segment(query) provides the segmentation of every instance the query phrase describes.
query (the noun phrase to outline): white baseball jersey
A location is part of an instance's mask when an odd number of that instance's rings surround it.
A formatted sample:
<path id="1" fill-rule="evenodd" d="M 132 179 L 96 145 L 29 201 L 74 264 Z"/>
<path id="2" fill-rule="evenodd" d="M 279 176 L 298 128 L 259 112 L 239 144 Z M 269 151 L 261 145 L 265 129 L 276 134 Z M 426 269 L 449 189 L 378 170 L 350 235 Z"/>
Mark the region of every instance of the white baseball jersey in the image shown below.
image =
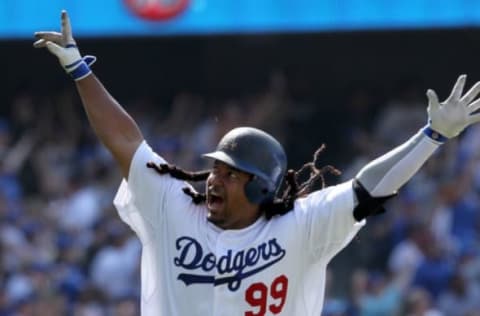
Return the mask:
<path id="1" fill-rule="evenodd" d="M 235 230 L 222 230 L 208 221 L 206 205 L 195 205 L 182 190 L 187 184 L 168 175 L 160 175 L 154 170 L 146 167 L 146 162 L 165 163 L 163 159 L 154 153 L 144 141 L 136 152 L 131 163 L 128 181 L 122 182 L 114 202 L 122 219 L 138 234 L 143 246 L 141 265 L 141 307 L 143 316 L 241 316 L 286 315 L 319 316 L 322 310 L 327 262 L 350 241 L 364 223 L 358 223 L 353 219 L 354 196 L 351 181 L 318 191 L 296 201 L 294 209 L 287 214 L 266 220 L 263 216 L 247 228 Z"/>

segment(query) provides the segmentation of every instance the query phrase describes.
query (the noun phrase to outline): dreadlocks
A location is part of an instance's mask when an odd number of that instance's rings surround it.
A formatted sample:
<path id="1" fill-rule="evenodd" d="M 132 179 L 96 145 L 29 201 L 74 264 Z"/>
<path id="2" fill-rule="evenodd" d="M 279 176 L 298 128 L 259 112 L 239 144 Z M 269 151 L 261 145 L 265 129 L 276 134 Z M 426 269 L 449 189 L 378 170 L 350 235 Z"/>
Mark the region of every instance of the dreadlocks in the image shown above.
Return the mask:
<path id="1" fill-rule="evenodd" d="M 320 153 L 327 147 L 323 143 L 315 152 L 312 161 L 304 164 L 298 171 L 291 169 L 286 172 L 285 179 L 285 188 L 280 198 L 276 198 L 272 201 L 267 201 L 260 206 L 265 213 L 267 220 L 276 215 L 282 215 L 293 209 L 295 200 L 310 193 L 315 184 L 320 180 L 321 188 L 325 188 L 325 178 L 324 176 L 327 172 L 337 176 L 341 174 L 339 170 L 332 166 L 328 165 L 322 167 L 318 167 Z M 208 177 L 211 171 L 207 170 L 196 172 L 191 172 L 183 170 L 174 165 L 168 164 L 156 164 L 152 162 L 148 162 L 146 166 L 153 169 L 161 175 L 168 174 L 176 179 L 195 182 L 198 181 L 205 181 Z M 183 192 L 192 198 L 193 203 L 198 204 L 206 202 L 206 194 L 197 192 L 188 187 L 184 187 Z M 299 177 L 309 170 L 309 178 L 299 185 Z"/>

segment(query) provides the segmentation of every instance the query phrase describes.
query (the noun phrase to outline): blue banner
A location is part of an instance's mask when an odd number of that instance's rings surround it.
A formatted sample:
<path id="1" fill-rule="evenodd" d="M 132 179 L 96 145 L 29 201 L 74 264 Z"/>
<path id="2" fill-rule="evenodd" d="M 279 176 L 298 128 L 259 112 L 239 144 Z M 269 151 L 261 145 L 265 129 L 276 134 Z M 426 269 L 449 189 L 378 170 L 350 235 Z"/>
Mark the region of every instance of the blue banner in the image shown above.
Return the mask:
<path id="1" fill-rule="evenodd" d="M 0 0 L 0 38 L 30 38 L 35 30 L 58 30 L 60 10 L 66 9 L 70 14 L 75 35 L 79 37 L 150 36 L 162 35 L 277 32 L 302 32 L 342 30 L 397 29 L 452 27 L 475 27 L 480 25 L 480 1 L 476 0 L 50 0 L 46 1 L 32 0 Z"/>

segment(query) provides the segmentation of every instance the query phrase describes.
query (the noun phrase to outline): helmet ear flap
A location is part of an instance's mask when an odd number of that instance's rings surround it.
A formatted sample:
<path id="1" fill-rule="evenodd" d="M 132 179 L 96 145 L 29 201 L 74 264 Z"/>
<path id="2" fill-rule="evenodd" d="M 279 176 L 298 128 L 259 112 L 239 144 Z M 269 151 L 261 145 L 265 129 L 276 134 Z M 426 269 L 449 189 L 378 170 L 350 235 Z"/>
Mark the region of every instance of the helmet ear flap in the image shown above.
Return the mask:
<path id="1" fill-rule="evenodd" d="M 247 198 L 251 203 L 256 204 L 260 204 L 269 200 L 273 199 L 274 192 L 271 190 L 269 190 L 267 182 L 262 179 L 258 177 L 254 176 L 245 186 L 245 194 Z"/>

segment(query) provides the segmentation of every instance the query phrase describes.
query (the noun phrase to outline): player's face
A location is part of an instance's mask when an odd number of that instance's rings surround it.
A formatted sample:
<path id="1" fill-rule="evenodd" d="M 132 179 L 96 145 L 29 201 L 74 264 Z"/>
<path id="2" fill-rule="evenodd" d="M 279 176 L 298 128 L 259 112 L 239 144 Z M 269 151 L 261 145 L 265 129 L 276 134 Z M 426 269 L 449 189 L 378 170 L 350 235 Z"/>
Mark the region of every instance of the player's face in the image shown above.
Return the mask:
<path id="1" fill-rule="evenodd" d="M 251 178 L 251 175 L 234 168 L 220 161 L 215 161 L 211 172 L 207 180 L 206 186 L 207 198 L 208 220 L 218 226 L 224 229 L 238 229 L 246 227 L 254 222 L 259 216 L 259 206 L 249 202 L 245 194 L 245 186 Z"/>

